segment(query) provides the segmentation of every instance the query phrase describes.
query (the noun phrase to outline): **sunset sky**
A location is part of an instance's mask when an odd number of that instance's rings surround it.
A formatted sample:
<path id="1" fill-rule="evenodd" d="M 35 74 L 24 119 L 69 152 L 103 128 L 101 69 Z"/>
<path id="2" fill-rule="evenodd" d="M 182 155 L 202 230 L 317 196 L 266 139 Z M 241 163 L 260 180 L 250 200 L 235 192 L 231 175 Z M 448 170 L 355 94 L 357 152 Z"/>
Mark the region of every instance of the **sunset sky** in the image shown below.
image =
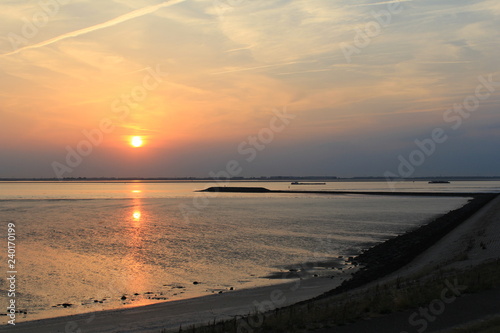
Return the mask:
<path id="1" fill-rule="evenodd" d="M 98 1 L 80 0 L 0 1 L 0 177 L 177 177 L 190 176 L 205 177 L 226 169 L 229 161 L 237 161 L 236 176 L 304 175 L 361 176 L 437 176 L 442 175 L 485 176 L 500 175 L 500 1 L 492 0 L 349 1 L 345 0 L 120 0 Z M 134 136 L 140 137 L 143 146 L 134 147 L 131 141 Z"/>

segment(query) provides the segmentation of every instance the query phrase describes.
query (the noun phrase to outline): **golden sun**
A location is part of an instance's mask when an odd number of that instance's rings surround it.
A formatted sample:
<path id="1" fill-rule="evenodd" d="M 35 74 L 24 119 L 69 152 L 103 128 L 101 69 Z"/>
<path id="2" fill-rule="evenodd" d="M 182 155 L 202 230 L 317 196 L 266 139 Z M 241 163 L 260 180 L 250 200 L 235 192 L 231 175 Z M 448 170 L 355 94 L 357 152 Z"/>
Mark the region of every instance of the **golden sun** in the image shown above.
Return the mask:
<path id="1" fill-rule="evenodd" d="M 142 147 L 144 143 L 143 138 L 139 136 L 135 136 L 131 138 L 131 145 L 134 147 L 139 148 L 137 147 Z"/>

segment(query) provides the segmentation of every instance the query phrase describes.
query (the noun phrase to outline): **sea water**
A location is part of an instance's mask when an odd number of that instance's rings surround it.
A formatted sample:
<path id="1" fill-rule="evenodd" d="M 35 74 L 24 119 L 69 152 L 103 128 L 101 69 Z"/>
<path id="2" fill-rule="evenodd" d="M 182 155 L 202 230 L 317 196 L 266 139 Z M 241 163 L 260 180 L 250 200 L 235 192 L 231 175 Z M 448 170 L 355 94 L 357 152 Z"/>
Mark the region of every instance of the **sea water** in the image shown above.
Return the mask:
<path id="1" fill-rule="evenodd" d="M 377 243 L 416 227 L 435 217 L 465 204 L 469 198 L 372 196 L 360 195 L 291 194 L 266 193 L 238 194 L 201 194 L 194 191 L 214 184 L 190 183 L 116 183 L 0 183 L 0 222 L 5 234 L 9 223 L 14 223 L 16 231 L 17 308 L 23 311 L 18 321 L 148 304 L 283 282 L 291 270 L 310 269 L 321 278 L 336 274 L 346 264 L 343 259 Z M 1 277 L 0 302 L 7 305 L 7 274 Z M 289 183 L 244 184 L 244 186 L 264 186 L 274 189 L 287 189 Z M 2 268 L 6 273 L 7 251 L 1 251 Z M 363 189 L 368 190 L 384 186 L 367 183 Z"/>

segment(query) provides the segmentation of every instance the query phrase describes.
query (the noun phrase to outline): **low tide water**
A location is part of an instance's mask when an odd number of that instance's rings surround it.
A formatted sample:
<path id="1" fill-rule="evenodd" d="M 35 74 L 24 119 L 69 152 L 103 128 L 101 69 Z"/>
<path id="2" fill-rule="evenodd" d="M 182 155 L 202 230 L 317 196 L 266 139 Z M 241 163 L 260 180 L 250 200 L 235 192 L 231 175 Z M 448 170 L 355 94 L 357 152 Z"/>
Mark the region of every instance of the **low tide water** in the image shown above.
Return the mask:
<path id="1" fill-rule="evenodd" d="M 283 282 L 288 272 L 308 265 L 319 277 L 333 275 L 347 264 L 338 258 L 357 254 L 363 249 L 420 225 L 432 218 L 464 205 L 469 198 L 425 197 L 393 197 L 385 196 L 257 193 L 247 194 L 200 194 L 192 191 L 214 184 L 192 183 L 0 183 L 0 222 L 6 233 L 8 223 L 14 223 L 16 228 L 17 300 L 19 308 L 27 313 L 17 317 L 19 321 L 147 304 Z M 234 186 L 263 186 L 273 189 L 286 189 L 290 183 L 243 183 Z M 7 282 L 5 274 L 1 279 L 0 302 L 7 304 Z M 7 251 L 1 251 L 2 267 L 7 263 Z M 364 186 L 363 190 L 383 187 L 373 184 Z M 497 185 L 489 183 L 488 192 Z"/>

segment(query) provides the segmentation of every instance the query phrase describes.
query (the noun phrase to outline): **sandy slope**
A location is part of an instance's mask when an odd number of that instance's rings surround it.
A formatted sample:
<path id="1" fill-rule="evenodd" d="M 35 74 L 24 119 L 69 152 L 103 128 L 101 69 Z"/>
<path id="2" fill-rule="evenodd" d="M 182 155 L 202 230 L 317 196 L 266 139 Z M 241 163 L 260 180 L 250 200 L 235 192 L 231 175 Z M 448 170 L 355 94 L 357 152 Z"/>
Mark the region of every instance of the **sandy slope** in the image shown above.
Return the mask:
<path id="1" fill-rule="evenodd" d="M 442 238 L 439 242 L 432 246 L 421 254 L 414 260 L 406 266 L 385 278 L 384 280 L 391 279 L 398 276 L 407 276 L 416 273 L 425 268 L 434 267 L 447 268 L 455 267 L 460 268 L 477 265 L 489 260 L 500 258 L 500 196 L 498 196 L 479 211 L 448 234 Z M 456 261 L 457 257 L 463 253 L 467 254 L 468 259 Z"/>
<path id="2" fill-rule="evenodd" d="M 407 277 L 423 271 L 431 272 L 435 269 L 460 268 L 470 268 L 486 262 L 500 259 L 500 195 L 452 231 L 406 266 L 391 274 L 360 289 L 386 282 L 393 281 L 399 277 Z M 446 306 L 442 314 L 433 317 L 433 321 L 427 321 L 425 332 L 448 332 L 450 328 L 457 327 L 500 313 L 500 289 L 482 291 L 477 294 L 465 294 Z M 374 332 L 395 333 L 416 332 L 424 327 L 410 322 L 410 316 L 420 310 L 414 309 L 367 320 L 363 320 L 346 326 L 337 327 L 332 331 L 340 333 L 367 333 Z M 321 329 L 314 332 L 321 333 L 328 333 L 333 329 Z"/>

